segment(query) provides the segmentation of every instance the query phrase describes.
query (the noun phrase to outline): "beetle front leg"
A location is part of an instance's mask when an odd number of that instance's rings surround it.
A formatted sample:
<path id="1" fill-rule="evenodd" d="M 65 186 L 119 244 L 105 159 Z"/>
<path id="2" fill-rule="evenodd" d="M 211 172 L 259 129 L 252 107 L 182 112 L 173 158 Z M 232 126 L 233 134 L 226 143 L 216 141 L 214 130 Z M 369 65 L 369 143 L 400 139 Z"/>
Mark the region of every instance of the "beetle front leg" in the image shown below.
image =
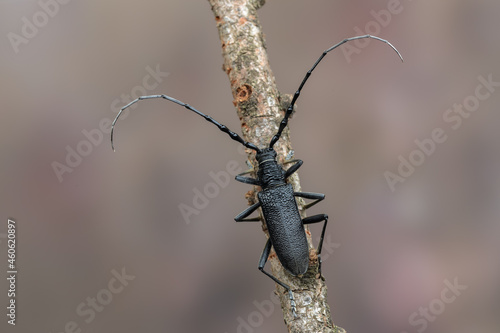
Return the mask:
<path id="1" fill-rule="evenodd" d="M 286 179 L 299 169 L 302 166 L 303 162 L 303 161 L 299 159 L 295 159 L 293 160 L 286 161 L 282 164 L 294 163 L 285 173 L 285 174 L 284 178 Z"/>
<path id="2" fill-rule="evenodd" d="M 248 170 L 237 175 L 236 174 L 235 180 L 247 184 L 260 186 L 261 185 L 259 180 L 254 178 L 248 177 L 246 177 L 242 176 L 253 172 L 254 172 L 254 169 L 250 169 Z"/>

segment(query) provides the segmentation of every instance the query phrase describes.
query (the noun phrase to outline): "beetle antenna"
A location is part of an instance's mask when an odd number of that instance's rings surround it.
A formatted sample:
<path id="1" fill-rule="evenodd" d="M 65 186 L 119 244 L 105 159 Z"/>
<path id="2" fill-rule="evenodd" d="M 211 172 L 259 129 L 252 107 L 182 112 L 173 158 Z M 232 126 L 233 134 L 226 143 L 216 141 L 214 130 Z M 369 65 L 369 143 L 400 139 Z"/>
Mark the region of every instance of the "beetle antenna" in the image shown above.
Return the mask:
<path id="1" fill-rule="evenodd" d="M 325 56 L 326 54 L 340 46 L 350 41 L 359 39 L 370 38 L 378 40 L 383 42 L 387 44 L 395 51 L 403 62 L 403 58 L 398 50 L 388 41 L 384 39 L 375 36 L 367 35 L 362 36 L 358 36 L 345 39 L 326 50 L 322 54 L 316 61 L 310 70 L 306 74 L 301 83 L 299 87 L 295 93 L 289 106 L 283 118 L 280 123 L 278 131 L 273 137 L 270 142 L 269 146 L 271 149 L 279 139 L 284 129 L 288 125 L 288 120 L 293 111 L 294 107 L 296 101 L 300 95 L 302 89 L 312 72 Z"/>
<path id="2" fill-rule="evenodd" d="M 161 94 L 163 95 L 156 95 L 142 96 L 134 100 L 120 109 L 120 110 L 116 117 L 112 123 L 111 134 L 111 143 L 113 151 L 115 151 L 113 137 L 114 131 L 114 127 L 118 119 L 124 110 L 141 100 L 158 98 L 162 98 L 177 104 L 184 107 L 189 110 L 201 116 L 206 120 L 211 123 L 218 127 L 221 131 L 228 134 L 231 139 L 240 143 L 246 147 L 253 150 L 257 152 L 261 151 L 258 147 L 251 143 L 245 141 L 237 134 L 228 129 L 225 125 L 221 124 L 215 120 L 211 117 L 203 113 L 192 107 L 188 104 L 180 101 L 171 97 Z"/>

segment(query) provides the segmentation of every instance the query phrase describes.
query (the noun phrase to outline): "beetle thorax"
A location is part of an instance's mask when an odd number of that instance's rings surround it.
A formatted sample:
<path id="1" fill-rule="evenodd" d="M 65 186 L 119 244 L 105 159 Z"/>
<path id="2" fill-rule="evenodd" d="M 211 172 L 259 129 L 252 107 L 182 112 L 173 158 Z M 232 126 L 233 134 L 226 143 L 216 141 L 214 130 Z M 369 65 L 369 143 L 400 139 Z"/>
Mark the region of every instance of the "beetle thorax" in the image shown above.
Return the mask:
<path id="1" fill-rule="evenodd" d="M 261 186 L 263 190 L 273 187 L 286 184 L 285 177 L 284 179 L 285 172 L 281 166 L 277 162 L 276 158 L 277 154 L 272 148 L 268 148 L 263 150 L 259 153 L 257 153 L 256 158 L 259 164 L 258 177 L 262 184 Z"/>

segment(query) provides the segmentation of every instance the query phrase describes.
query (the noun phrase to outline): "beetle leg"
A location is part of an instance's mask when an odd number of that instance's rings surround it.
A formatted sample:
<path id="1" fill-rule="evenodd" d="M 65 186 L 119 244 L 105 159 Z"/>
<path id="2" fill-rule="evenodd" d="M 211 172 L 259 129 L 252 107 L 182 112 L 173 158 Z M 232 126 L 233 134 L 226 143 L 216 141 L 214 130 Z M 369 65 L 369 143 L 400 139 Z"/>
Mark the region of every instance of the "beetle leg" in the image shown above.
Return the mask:
<path id="1" fill-rule="evenodd" d="M 298 159 L 294 159 L 292 160 L 286 161 L 282 164 L 296 163 L 290 167 L 286 172 L 284 178 L 286 179 L 299 169 L 302 166 L 303 162 L 302 160 Z"/>
<path id="2" fill-rule="evenodd" d="M 304 192 L 294 192 L 294 196 L 309 199 L 313 199 L 315 200 L 303 206 L 304 209 L 307 209 L 313 206 L 319 202 L 325 199 L 325 195 L 320 193 Z"/>
<path id="3" fill-rule="evenodd" d="M 236 222 L 240 222 L 251 221 L 253 222 L 260 221 L 260 217 L 259 216 L 252 218 L 246 218 L 261 206 L 261 204 L 262 203 L 258 202 L 249 207 L 239 214 L 234 218 Z"/>
<path id="4" fill-rule="evenodd" d="M 236 174 L 235 180 L 236 180 L 243 183 L 260 186 L 261 185 L 258 179 L 253 178 L 249 177 L 245 177 L 242 175 L 248 174 L 254 172 L 254 168 L 250 169 L 237 175 Z"/>
<path id="5" fill-rule="evenodd" d="M 318 270 L 321 277 L 321 253 L 323 242 L 324 237 L 328 220 L 328 215 L 326 214 L 318 214 L 308 217 L 307 217 L 302 220 L 303 224 L 312 224 L 324 221 L 324 222 L 320 239 L 318 246 L 317 252 L 318 260 Z"/>
<path id="6" fill-rule="evenodd" d="M 298 317 L 296 313 L 296 305 L 291 288 L 286 284 L 282 282 L 272 275 L 264 270 L 264 267 L 268 259 L 270 252 L 272 244 L 270 239 L 268 239 L 264 249 L 260 258 L 259 263 L 258 269 L 263 273 L 269 277 L 288 291 L 291 305 L 292 312 L 294 316 L 294 317 Z"/>
<path id="7" fill-rule="evenodd" d="M 248 177 L 244 177 L 240 175 L 237 175 L 235 178 L 235 180 L 240 182 L 252 185 L 255 185 L 259 186 L 261 185 L 259 181 L 260 180 L 258 180 L 254 178 Z"/>

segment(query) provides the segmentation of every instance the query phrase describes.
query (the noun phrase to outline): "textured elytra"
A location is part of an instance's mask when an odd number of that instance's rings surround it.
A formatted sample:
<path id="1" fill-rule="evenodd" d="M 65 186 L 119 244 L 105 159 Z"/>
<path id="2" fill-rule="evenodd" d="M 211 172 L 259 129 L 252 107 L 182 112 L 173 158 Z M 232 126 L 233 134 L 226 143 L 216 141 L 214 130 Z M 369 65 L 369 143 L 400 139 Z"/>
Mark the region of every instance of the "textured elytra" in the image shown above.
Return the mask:
<path id="1" fill-rule="evenodd" d="M 307 239 L 294 195 L 292 185 L 287 184 L 267 189 L 258 193 L 258 196 L 265 219 L 271 240 L 272 245 L 283 267 L 295 276 L 305 273 L 308 269 L 309 257 L 309 253 Z"/>

